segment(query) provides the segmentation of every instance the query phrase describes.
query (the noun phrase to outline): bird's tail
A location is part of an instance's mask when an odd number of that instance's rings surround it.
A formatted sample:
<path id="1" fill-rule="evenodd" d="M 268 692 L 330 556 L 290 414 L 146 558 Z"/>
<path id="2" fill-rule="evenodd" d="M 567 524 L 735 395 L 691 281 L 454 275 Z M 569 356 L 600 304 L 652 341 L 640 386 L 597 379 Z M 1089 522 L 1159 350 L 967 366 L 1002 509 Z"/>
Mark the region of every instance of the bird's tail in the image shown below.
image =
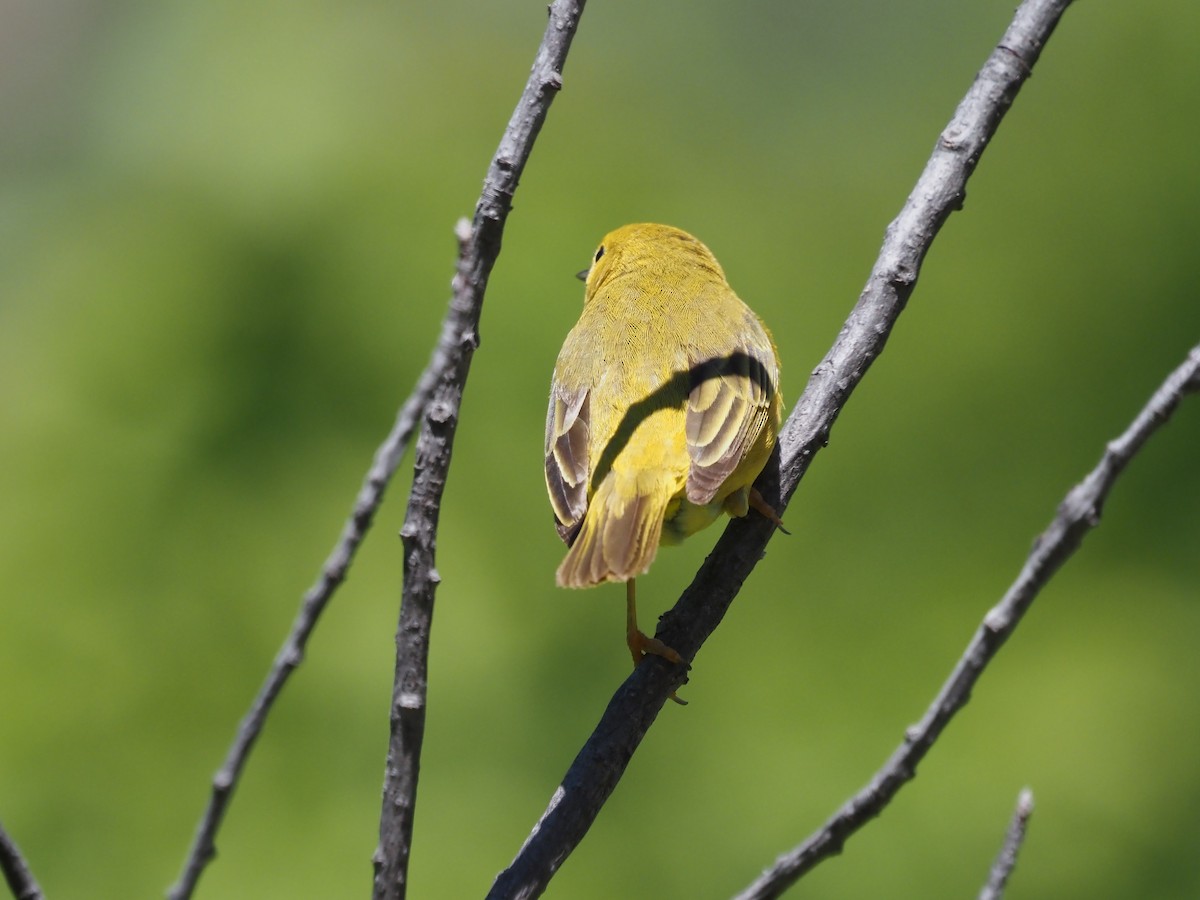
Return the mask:
<path id="1" fill-rule="evenodd" d="M 582 526 L 565 558 L 557 570 L 558 586 L 582 588 L 608 581 L 626 581 L 646 572 L 655 557 L 660 541 L 664 516 L 670 499 L 669 485 L 656 482 L 642 473 L 640 477 L 610 472 L 591 498 Z"/>

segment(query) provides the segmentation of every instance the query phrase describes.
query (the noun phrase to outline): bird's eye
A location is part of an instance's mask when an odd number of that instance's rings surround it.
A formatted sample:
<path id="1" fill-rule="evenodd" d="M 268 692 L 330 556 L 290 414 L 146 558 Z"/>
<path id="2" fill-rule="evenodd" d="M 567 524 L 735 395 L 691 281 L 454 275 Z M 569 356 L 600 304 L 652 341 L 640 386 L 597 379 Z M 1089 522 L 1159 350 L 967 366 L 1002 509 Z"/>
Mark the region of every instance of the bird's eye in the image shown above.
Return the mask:
<path id="1" fill-rule="evenodd" d="M 605 250 L 604 246 L 602 244 L 597 250 L 594 256 L 594 262 L 598 262 L 604 256 Z"/>

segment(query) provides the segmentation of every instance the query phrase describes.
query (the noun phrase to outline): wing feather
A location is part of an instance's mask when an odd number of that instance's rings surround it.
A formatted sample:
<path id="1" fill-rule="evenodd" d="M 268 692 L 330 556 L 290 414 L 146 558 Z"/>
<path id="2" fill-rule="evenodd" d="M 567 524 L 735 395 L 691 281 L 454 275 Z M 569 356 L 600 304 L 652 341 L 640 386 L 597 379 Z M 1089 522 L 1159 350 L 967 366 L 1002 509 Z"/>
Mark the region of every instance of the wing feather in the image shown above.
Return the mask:
<path id="1" fill-rule="evenodd" d="M 547 420 L 545 443 L 545 477 L 559 535 L 569 546 L 573 543 L 587 508 L 587 485 L 589 469 L 589 453 L 590 415 L 589 392 L 585 387 L 573 390 L 565 388 L 556 379 L 552 388 Z"/>
<path id="2" fill-rule="evenodd" d="M 692 366 L 693 386 L 689 394 L 686 415 L 686 437 L 691 464 L 686 487 L 687 499 L 698 506 L 709 503 L 759 439 L 770 415 L 778 375 L 774 361 L 762 358 L 752 346 L 744 343 L 728 355 L 700 361 Z"/>

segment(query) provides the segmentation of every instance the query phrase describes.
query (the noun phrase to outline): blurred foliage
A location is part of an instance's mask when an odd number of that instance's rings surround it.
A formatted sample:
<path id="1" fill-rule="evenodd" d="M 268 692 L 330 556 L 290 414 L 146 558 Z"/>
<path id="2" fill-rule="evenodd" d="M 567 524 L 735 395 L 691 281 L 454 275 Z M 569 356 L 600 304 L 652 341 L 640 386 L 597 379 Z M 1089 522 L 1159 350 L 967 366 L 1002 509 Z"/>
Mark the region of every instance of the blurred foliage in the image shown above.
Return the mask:
<path id="1" fill-rule="evenodd" d="M 468 213 L 544 28 L 543 2 L 263 0 L 249 4 L 11 0 L 0 35 L 0 677 L 0 812 L 52 897 L 157 896 L 176 876 L 215 771 L 398 406 L 429 357 L 453 274 L 453 220 Z M 786 513 L 793 537 L 778 537 L 693 669 L 688 709 L 666 708 L 598 822 L 549 890 L 554 898 L 727 897 L 815 827 L 881 763 L 920 714 L 1055 507 L 1200 335 L 1194 270 L 1199 217 L 1200 4 L 1167 0 L 1153 4 L 1078 3 L 1067 15 L 932 253 L 909 309 Z M 561 555 L 541 480 L 542 427 L 549 370 L 583 295 L 573 277 L 607 229 L 645 218 L 680 225 L 704 238 L 778 338 L 790 402 L 833 339 L 935 138 L 1011 16 L 1012 2 L 671 2 L 588 7 L 557 100 L 525 176 L 488 295 L 442 520 L 429 716 L 412 871 L 414 897 L 479 897 L 514 854 L 626 669 L 620 588 L 557 591 L 551 575 Z M 1038 803 L 1012 897 L 1197 897 L 1199 813 L 1200 411 L 1194 399 L 1130 468 L 1081 553 L 1061 571 L 898 802 L 793 893 L 818 898 L 968 896 L 982 883 L 1020 786 L 1031 784 Z M 334 601 L 254 754 L 200 889 L 203 898 L 354 897 L 369 891 L 387 729 L 407 462 L 345 587 Z M 717 531 L 663 554 L 642 588 L 645 623 L 672 604 Z"/>

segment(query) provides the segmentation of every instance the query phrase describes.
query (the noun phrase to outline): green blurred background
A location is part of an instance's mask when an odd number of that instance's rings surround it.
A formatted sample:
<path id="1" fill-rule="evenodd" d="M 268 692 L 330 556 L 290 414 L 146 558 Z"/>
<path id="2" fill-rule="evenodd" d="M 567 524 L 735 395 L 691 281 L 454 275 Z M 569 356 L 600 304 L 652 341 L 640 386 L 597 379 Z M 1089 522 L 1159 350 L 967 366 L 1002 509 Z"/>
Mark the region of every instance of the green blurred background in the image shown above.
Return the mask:
<path id="1" fill-rule="evenodd" d="M 7 0 L 0 14 L 0 626 L 0 813 L 53 898 L 157 896 L 174 880 L 230 738 L 341 525 L 377 445 L 429 356 L 452 277 L 455 218 L 471 212 L 488 161 L 524 82 L 546 18 L 543 0 L 409 4 L 386 0 L 183 3 Z M 1064 495 L 1200 336 L 1196 273 L 1200 220 L 1200 4 L 1082 2 L 1069 11 L 930 256 L 909 308 L 786 513 L 793 537 L 778 537 L 694 667 L 685 709 L 666 708 L 610 802 L 548 892 L 555 898 L 728 897 L 859 788 L 918 717 Z M 834 338 L 937 135 L 1011 17 L 1012 1 L 672 2 L 590 4 L 549 119 L 524 177 L 489 290 L 442 519 L 428 723 L 411 878 L 414 898 L 478 898 L 514 854 L 628 667 L 620 587 L 565 593 L 552 580 L 561 553 L 542 484 L 541 441 L 549 370 L 583 297 L 574 278 L 605 231 L 635 219 L 672 222 L 701 236 L 778 338 L 789 404 Z M 1200 400 L 1192 400 L 1133 464 L 1080 553 L 1055 579 L 900 799 L 794 891 L 795 897 L 971 897 L 982 883 L 1021 785 L 1033 786 L 1038 805 L 1011 897 L 1197 897 L 1200 893 L 1200 658 Z M 335 598 L 252 758 L 199 897 L 365 897 L 376 838 L 401 567 L 398 538 L 411 462 L 406 460 L 346 586 Z M 641 588 L 644 624 L 670 605 L 716 537 L 716 529 L 662 555 Z"/>

